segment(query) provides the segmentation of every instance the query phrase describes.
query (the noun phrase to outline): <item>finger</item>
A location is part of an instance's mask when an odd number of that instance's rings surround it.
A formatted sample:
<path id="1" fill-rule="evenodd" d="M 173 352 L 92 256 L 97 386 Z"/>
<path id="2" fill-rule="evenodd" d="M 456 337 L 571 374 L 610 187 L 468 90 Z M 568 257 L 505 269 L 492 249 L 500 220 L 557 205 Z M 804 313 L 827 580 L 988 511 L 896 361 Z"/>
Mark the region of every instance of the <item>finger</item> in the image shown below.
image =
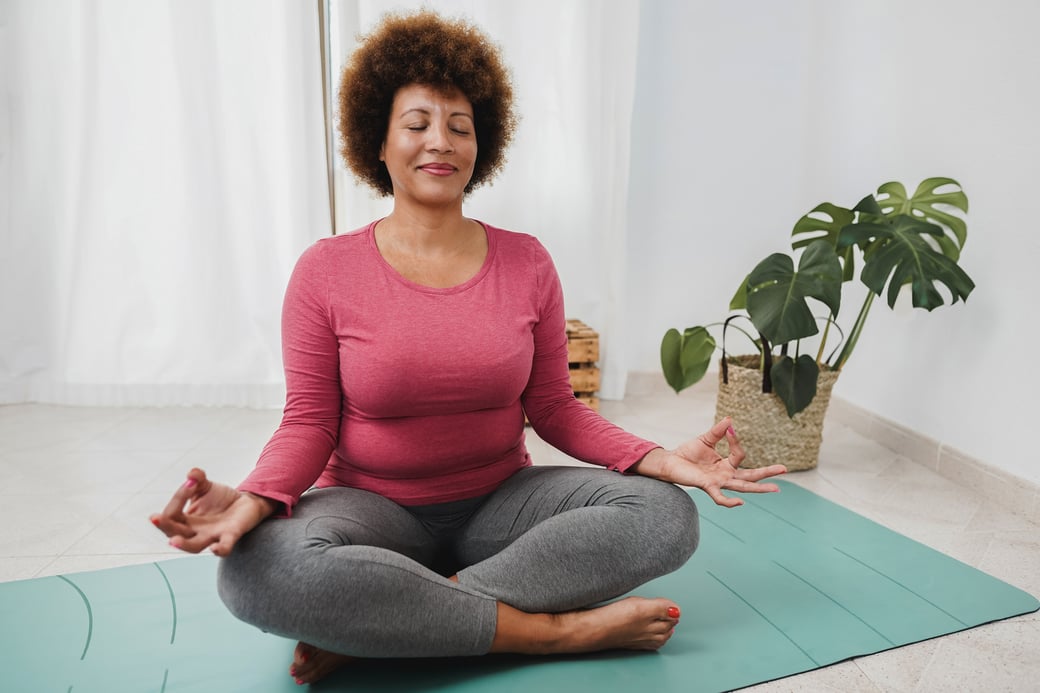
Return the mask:
<path id="1" fill-rule="evenodd" d="M 707 445 L 713 448 L 725 437 L 728 429 L 731 428 L 732 422 L 731 418 L 727 416 L 722 419 L 706 432 L 699 437 Z"/>
<path id="2" fill-rule="evenodd" d="M 169 542 L 171 547 L 195 554 L 199 553 L 206 549 L 215 543 L 215 537 L 209 533 L 205 534 L 197 533 L 193 536 L 174 535 Z"/>
<path id="3" fill-rule="evenodd" d="M 226 532 L 221 534 L 220 539 L 209 547 L 212 553 L 219 557 L 225 557 L 230 554 L 240 535 L 232 532 Z"/>
<path id="4" fill-rule="evenodd" d="M 195 530 L 189 525 L 184 522 L 176 520 L 170 517 L 156 514 L 152 514 L 150 518 L 151 523 L 168 537 L 172 537 L 177 535 L 192 536 L 195 534 Z"/>
<path id="5" fill-rule="evenodd" d="M 777 464 L 759 468 L 742 468 L 734 471 L 734 478 L 742 480 L 756 482 L 764 479 L 787 473 L 786 466 Z"/>
<path id="6" fill-rule="evenodd" d="M 744 493 L 772 493 L 779 492 L 780 488 L 776 484 L 768 483 L 759 483 L 742 480 L 734 478 L 725 484 L 724 488 L 728 490 Z"/>
<path id="7" fill-rule="evenodd" d="M 744 501 L 738 498 L 732 498 L 723 494 L 719 488 L 715 487 L 702 488 L 717 505 L 730 508 L 737 507 L 744 504 Z"/>

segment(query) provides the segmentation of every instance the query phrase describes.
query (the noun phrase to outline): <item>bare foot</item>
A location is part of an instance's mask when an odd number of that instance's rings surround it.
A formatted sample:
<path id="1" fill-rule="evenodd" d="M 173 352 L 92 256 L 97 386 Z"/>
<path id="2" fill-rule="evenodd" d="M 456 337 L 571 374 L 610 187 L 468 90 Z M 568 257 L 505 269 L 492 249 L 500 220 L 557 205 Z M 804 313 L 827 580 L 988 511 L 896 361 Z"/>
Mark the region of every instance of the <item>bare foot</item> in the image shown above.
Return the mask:
<path id="1" fill-rule="evenodd" d="M 289 671 L 296 683 L 301 685 L 315 682 L 324 678 L 338 669 L 352 659 L 352 657 L 323 650 L 303 642 L 298 642 L 294 652 L 294 659 Z"/>
<path id="2" fill-rule="evenodd" d="M 499 603 L 499 619 L 492 651 L 534 654 L 562 654 L 590 652 L 614 649 L 655 650 L 664 645 L 672 635 L 679 620 L 679 609 L 671 600 L 631 597 L 596 608 L 557 614 L 528 614 Z"/>

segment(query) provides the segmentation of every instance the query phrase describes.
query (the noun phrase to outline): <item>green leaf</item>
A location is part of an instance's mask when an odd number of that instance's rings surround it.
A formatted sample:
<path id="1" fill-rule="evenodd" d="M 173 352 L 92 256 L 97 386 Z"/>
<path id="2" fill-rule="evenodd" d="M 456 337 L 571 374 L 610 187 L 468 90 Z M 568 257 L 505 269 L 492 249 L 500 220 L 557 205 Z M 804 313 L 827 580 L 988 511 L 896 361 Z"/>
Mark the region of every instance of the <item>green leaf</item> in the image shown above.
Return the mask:
<path id="1" fill-rule="evenodd" d="M 716 342 L 706 328 L 698 326 L 687 328 L 681 334 L 674 328 L 667 331 L 661 343 L 661 364 L 667 383 L 677 393 L 699 381 L 704 375 L 714 353 Z"/>
<path id="2" fill-rule="evenodd" d="M 948 209 L 957 209 L 964 213 L 968 213 L 968 199 L 958 182 L 951 178 L 933 177 L 921 182 L 912 196 L 908 197 L 904 186 L 897 182 L 888 182 L 878 187 L 876 197 L 883 214 L 890 219 L 900 215 L 906 215 L 938 226 L 944 231 L 936 236 L 936 240 L 943 253 L 952 260 L 957 261 L 967 238 L 967 228 L 965 220 Z M 937 188 L 953 186 L 956 188 L 939 193 Z"/>
<path id="3" fill-rule="evenodd" d="M 805 409 L 812 401 L 816 395 L 819 370 L 817 363 L 811 356 L 803 354 L 795 360 L 786 355 L 775 360 L 770 371 L 774 391 L 783 402 L 789 417 L 793 417 L 797 413 Z"/>
<path id="4" fill-rule="evenodd" d="M 930 311 L 944 303 L 944 299 L 936 287 L 937 283 L 945 285 L 951 293 L 953 303 L 968 297 L 975 285 L 968 275 L 947 255 L 934 249 L 926 238 L 944 235 L 944 229 L 913 216 L 901 214 L 882 223 L 869 222 L 852 225 L 842 230 L 839 244 L 863 243 L 868 239 L 874 239 L 865 256 L 861 279 L 868 288 L 880 297 L 888 283 L 887 302 L 893 308 L 902 285 L 911 284 L 913 307 L 922 307 Z"/>
<path id="5" fill-rule="evenodd" d="M 747 302 L 747 293 L 748 277 L 745 277 L 732 298 L 729 305 L 730 311 L 746 310 Z"/>
<path id="6" fill-rule="evenodd" d="M 841 228 L 853 222 L 855 216 L 853 211 L 824 201 L 797 221 L 792 231 L 792 248 L 796 250 L 807 246 L 816 240 L 827 240 L 833 248 L 837 249 L 837 241 Z M 849 281 L 855 277 L 855 257 L 853 248 L 849 247 L 839 254 L 843 270 L 842 281 Z"/>
<path id="7" fill-rule="evenodd" d="M 808 305 L 807 298 L 819 299 L 830 308 L 832 314 L 837 314 L 840 307 L 842 275 L 840 261 L 828 241 L 818 239 L 807 246 L 801 256 L 797 273 L 790 256 L 780 253 L 771 255 L 757 265 L 748 278 L 747 310 L 755 327 L 769 341 L 777 345 L 816 334 L 818 330 L 817 323 Z"/>

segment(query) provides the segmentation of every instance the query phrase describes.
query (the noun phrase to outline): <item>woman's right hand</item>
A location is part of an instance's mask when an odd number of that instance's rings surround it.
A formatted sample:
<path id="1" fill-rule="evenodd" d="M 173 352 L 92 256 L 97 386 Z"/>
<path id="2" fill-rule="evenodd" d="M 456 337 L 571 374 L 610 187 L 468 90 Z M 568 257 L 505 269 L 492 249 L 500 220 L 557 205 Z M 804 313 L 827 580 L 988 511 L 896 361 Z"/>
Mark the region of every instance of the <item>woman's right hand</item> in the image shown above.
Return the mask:
<path id="1" fill-rule="evenodd" d="M 217 556 L 228 556 L 237 540 L 274 512 L 276 505 L 273 501 L 208 480 L 203 470 L 195 468 L 189 471 L 187 480 L 174 494 L 162 513 L 151 515 L 151 522 L 170 538 L 169 545 L 191 553 L 198 553 L 208 548 Z"/>

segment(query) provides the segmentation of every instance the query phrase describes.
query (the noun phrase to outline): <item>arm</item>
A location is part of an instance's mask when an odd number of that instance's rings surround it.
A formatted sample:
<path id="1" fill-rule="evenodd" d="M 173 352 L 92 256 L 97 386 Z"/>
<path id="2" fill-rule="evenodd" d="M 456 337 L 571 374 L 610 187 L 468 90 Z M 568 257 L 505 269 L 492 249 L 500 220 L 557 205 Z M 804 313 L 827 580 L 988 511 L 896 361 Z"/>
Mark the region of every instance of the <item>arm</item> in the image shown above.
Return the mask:
<path id="1" fill-rule="evenodd" d="M 263 450 L 253 472 L 238 486 L 239 490 L 262 496 L 278 503 L 282 514 L 289 514 L 302 493 L 312 486 L 324 469 L 338 440 L 342 404 L 338 342 L 332 323 L 323 244 L 319 242 L 310 247 L 300 258 L 287 286 L 282 315 L 282 347 L 286 386 L 286 402 L 281 424 Z"/>
<path id="2" fill-rule="evenodd" d="M 539 320 L 533 327 L 534 353 L 530 378 L 522 397 L 523 406 L 534 430 L 546 442 L 575 458 L 624 473 L 657 445 L 630 433 L 608 421 L 583 403 L 575 399 L 571 385 L 567 354 L 566 324 L 562 288 L 554 266 L 546 251 L 540 249 L 538 276 L 538 298 Z"/>
<path id="3" fill-rule="evenodd" d="M 301 256 L 287 288 L 282 317 L 283 360 L 285 365 L 287 397 L 282 423 L 262 452 L 256 467 L 238 489 L 210 481 L 203 470 L 193 468 L 162 512 L 151 516 L 151 522 L 170 538 L 170 545 L 195 554 L 209 548 L 217 556 L 227 556 L 239 538 L 275 513 L 288 515 L 302 492 L 311 486 L 324 468 L 337 440 L 341 402 L 338 372 L 338 343 L 327 316 L 324 274 L 316 244 Z"/>

